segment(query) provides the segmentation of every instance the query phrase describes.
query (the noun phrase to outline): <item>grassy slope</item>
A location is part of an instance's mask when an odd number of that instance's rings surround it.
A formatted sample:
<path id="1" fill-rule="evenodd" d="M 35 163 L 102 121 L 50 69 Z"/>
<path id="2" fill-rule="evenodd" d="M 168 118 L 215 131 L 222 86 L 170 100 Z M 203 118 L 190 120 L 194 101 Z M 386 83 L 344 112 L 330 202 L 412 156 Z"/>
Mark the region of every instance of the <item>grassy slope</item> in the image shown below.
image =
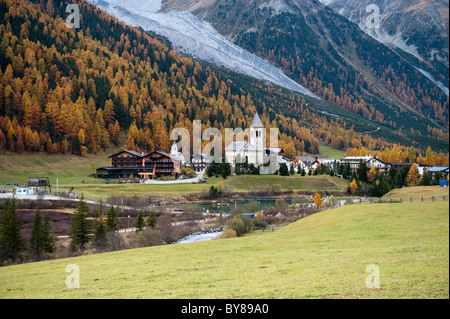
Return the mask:
<path id="1" fill-rule="evenodd" d="M 96 172 L 96 169 L 109 164 L 108 155 L 104 154 L 83 157 L 71 155 L 66 155 L 29 154 L 25 153 L 23 154 L 5 154 L 0 155 L 0 185 L 2 186 L 6 183 L 18 183 L 22 185 L 27 183 L 28 177 L 35 176 L 49 177 L 52 184 L 56 187 L 56 181 L 57 177 L 60 185 L 79 184 L 84 180 L 89 183 L 97 183 L 95 179 L 86 176 Z"/>
<path id="2" fill-rule="evenodd" d="M 346 154 L 346 152 L 341 150 L 335 149 L 329 146 L 322 145 L 321 144 L 320 149 L 321 156 L 334 159 L 336 160 L 344 158 Z"/>
<path id="3" fill-rule="evenodd" d="M 393 189 L 382 198 L 384 199 L 388 199 L 392 198 L 394 200 L 399 200 L 401 197 L 403 201 L 408 201 L 412 197 L 413 201 L 421 200 L 422 196 L 427 201 L 431 200 L 432 196 L 434 196 L 436 200 L 442 200 L 443 196 L 446 196 L 447 201 L 449 197 L 449 188 L 447 188 L 436 186 L 419 186 L 417 187 L 409 187 L 398 189 Z"/>
<path id="4" fill-rule="evenodd" d="M 310 216 L 273 233 L 261 233 L 246 237 L 198 243 L 155 247 L 5 267 L 0 269 L 0 298 L 317 298 L 449 298 L 449 227 L 448 202 L 422 203 L 352 205 Z M 65 288 L 66 268 L 70 264 L 79 265 L 81 288 L 72 290 Z M 380 267 L 381 289 L 367 289 L 366 284 L 366 267 L 373 263 Z"/>

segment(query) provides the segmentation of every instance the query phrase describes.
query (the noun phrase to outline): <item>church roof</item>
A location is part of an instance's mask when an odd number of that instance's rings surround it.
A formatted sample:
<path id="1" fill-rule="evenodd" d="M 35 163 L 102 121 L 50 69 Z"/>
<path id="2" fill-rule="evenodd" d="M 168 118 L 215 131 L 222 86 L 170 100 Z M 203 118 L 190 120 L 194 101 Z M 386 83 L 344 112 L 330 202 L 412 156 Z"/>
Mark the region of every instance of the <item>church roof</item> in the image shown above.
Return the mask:
<path id="1" fill-rule="evenodd" d="M 227 148 L 226 146 L 226 151 L 242 151 L 240 150 L 249 151 L 254 151 L 256 150 L 253 146 L 248 143 L 244 141 L 233 141 Z"/>
<path id="2" fill-rule="evenodd" d="M 264 128 L 263 127 L 265 126 L 263 125 L 258 113 L 256 112 L 255 116 L 252 123 L 250 127 Z"/>

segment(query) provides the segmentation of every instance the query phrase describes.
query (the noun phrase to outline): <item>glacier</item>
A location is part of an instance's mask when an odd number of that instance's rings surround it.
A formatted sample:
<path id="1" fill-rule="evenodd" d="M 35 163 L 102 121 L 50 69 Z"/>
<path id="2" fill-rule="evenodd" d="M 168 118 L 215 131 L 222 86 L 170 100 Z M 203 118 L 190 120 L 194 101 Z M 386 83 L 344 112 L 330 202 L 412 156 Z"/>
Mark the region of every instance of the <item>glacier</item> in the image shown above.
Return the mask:
<path id="1" fill-rule="evenodd" d="M 167 38 L 172 44 L 175 50 L 179 53 L 199 59 L 260 80 L 265 81 L 308 96 L 318 99 L 314 94 L 287 76 L 280 70 L 267 61 L 234 44 L 221 35 L 208 23 L 196 17 L 190 12 L 170 12 L 166 13 L 160 12 L 163 0 L 87 0 L 130 26 L 139 27 L 146 31 L 151 31 Z"/>

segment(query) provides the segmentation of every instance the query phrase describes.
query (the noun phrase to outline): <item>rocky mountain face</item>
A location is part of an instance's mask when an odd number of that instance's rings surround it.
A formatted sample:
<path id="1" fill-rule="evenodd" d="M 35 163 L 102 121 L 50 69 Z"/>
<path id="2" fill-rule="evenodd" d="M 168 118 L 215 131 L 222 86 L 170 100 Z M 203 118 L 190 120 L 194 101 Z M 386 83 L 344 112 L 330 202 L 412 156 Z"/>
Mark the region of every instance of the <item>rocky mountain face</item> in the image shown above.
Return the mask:
<path id="1" fill-rule="evenodd" d="M 429 61 L 441 61 L 448 66 L 449 58 L 449 0 L 392 0 L 388 1 L 382 0 L 320 0 L 361 27 L 360 28 L 381 42 L 397 47 L 412 54 L 417 57 Z M 379 16 L 378 21 L 374 21 L 372 17 L 374 14 Z"/>

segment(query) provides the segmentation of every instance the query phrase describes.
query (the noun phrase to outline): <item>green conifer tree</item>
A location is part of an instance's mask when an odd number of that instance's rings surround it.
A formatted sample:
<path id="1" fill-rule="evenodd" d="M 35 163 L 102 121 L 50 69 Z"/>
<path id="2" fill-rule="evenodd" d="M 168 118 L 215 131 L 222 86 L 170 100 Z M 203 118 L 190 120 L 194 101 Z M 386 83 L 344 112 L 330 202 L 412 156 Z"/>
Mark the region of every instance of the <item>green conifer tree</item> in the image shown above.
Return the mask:
<path id="1" fill-rule="evenodd" d="M 17 214 L 16 209 L 16 198 L 7 200 L 4 206 L 3 211 L 0 222 L 0 253 L 3 259 L 7 260 L 8 259 L 16 260 L 21 252 L 25 251 L 25 245 L 21 234 L 21 230 L 23 225 L 21 220 Z"/>
<path id="2" fill-rule="evenodd" d="M 84 250 L 86 245 L 90 240 L 89 236 L 91 228 L 89 220 L 87 218 L 90 213 L 89 207 L 87 205 L 83 197 L 82 197 L 75 211 L 71 220 L 71 225 L 70 236 L 71 240 L 70 249 L 74 252 L 78 246 L 82 250 Z"/>

